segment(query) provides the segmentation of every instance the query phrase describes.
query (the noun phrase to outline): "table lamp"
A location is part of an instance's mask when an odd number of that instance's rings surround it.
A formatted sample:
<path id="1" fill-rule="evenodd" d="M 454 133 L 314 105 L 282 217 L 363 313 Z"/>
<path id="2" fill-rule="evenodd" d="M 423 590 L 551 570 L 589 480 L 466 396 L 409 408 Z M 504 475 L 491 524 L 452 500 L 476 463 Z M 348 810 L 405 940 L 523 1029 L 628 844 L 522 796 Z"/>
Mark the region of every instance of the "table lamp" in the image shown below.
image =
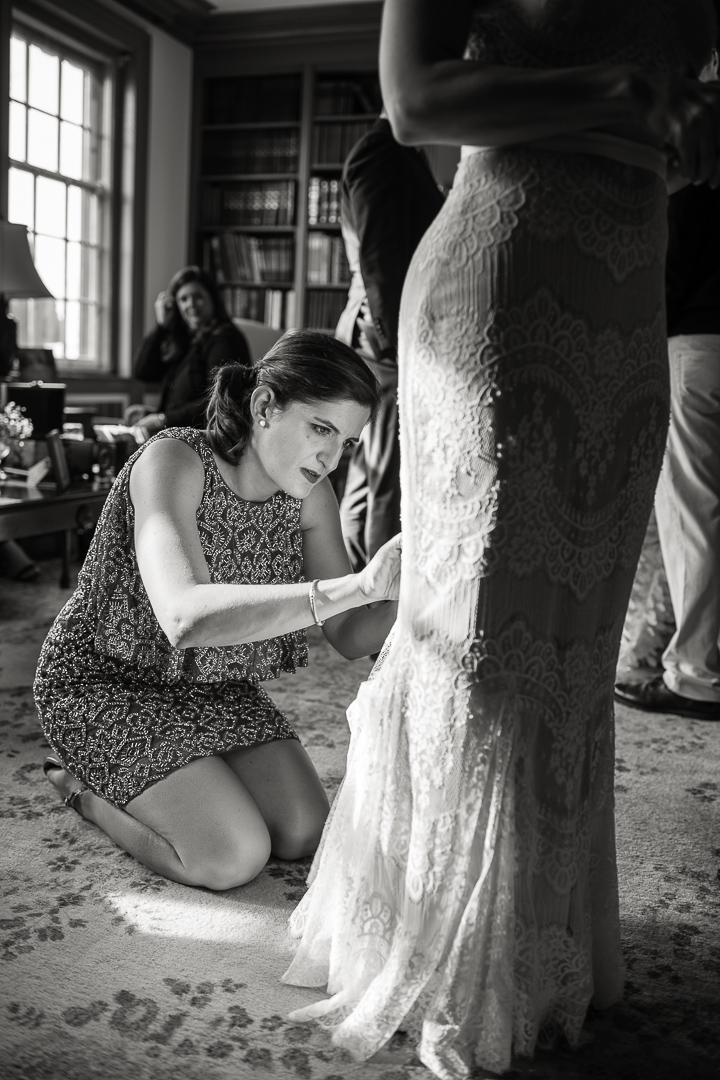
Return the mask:
<path id="1" fill-rule="evenodd" d="M 51 294 L 42 281 L 34 265 L 28 241 L 27 226 L 0 220 L 0 379 L 10 372 L 17 347 L 16 337 L 17 323 L 8 310 L 8 300 L 12 298 L 53 298 Z"/>

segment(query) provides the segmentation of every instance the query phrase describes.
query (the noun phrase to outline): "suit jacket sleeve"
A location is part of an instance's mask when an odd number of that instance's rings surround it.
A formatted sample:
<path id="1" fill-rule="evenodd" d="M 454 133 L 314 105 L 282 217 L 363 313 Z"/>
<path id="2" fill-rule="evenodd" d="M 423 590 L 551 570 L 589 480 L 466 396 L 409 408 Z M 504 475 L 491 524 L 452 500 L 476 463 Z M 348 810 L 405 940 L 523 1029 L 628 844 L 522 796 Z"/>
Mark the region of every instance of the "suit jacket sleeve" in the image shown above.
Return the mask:
<path id="1" fill-rule="evenodd" d="M 421 228 L 411 217 L 418 211 L 418 201 L 408 196 L 408 184 L 414 183 L 412 173 L 416 163 L 408 161 L 408 155 L 418 153 L 388 139 L 369 141 L 360 155 L 355 155 L 348 163 L 344 179 L 347 198 L 352 205 L 360 248 L 360 268 L 374 325 L 385 355 L 394 355 L 396 351 L 400 302 L 405 276 L 418 240 L 440 208 L 442 196 L 437 190 L 437 205 L 427 211 Z"/>

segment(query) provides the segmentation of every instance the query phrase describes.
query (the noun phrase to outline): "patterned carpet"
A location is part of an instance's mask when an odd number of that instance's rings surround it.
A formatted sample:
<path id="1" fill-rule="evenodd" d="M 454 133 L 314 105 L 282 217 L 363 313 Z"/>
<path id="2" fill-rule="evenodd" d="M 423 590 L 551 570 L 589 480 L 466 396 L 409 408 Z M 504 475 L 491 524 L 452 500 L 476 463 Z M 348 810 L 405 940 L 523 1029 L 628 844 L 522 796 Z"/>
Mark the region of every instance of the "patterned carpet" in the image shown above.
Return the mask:
<path id="1" fill-rule="evenodd" d="M 303 891 L 308 864 L 271 863 L 254 883 L 223 895 L 190 889 L 157 878 L 62 805 L 40 771 L 45 745 L 37 725 L 30 689 L 35 661 L 46 629 L 69 593 L 57 587 L 58 564 L 46 562 L 38 584 L 18 584 L 0 579 L 0 754 L 2 838 L 1 859 L 0 1075 L 25 1080 L 236 1080 L 254 1077 L 282 1080 L 424 1080 L 431 1075 L 403 1049 L 401 1036 L 374 1062 L 357 1065 L 334 1047 L 322 1029 L 288 1022 L 288 1011 L 318 997 L 316 992 L 284 986 L 278 981 L 290 954 L 285 920 Z M 610 1013 L 590 1018 L 587 1044 L 577 1052 L 541 1054 L 531 1063 L 519 1061 L 513 1075 L 549 1080 L 709 1080 L 720 1074 L 720 835 L 718 828 L 720 725 L 651 716 L 618 709 L 617 801 L 624 943 L 629 971 L 625 1003 Z M 292 719 L 332 794 L 341 778 L 347 742 L 344 711 L 369 668 L 368 662 L 347 663 L 331 652 L 318 632 L 311 635 L 311 668 L 267 687 Z"/>

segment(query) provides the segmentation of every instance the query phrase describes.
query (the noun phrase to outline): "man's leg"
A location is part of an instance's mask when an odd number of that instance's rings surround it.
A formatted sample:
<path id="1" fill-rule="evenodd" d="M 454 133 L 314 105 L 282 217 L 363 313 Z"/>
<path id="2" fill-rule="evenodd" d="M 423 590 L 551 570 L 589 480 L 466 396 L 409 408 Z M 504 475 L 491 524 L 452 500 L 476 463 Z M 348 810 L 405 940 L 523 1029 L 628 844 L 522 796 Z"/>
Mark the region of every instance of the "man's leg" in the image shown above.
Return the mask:
<path id="1" fill-rule="evenodd" d="M 369 425 L 363 431 L 359 442 L 355 448 L 349 464 L 343 495 L 340 504 L 340 514 L 342 533 L 354 573 L 359 573 L 369 561 L 365 545 L 365 535 L 368 498 L 368 483 L 365 458 L 365 441 Z"/>
<path id="2" fill-rule="evenodd" d="M 400 456 L 397 393 L 397 383 L 383 388 L 382 401 L 375 420 L 366 428 L 367 436 L 364 447 L 368 489 L 365 531 L 365 546 L 368 560 L 389 540 L 400 531 Z"/>
<path id="3" fill-rule="evenodd" d="M 684 335 L 669 339 L 671 378 L 671 419 L 667 447 L 656 497 L 656 517 L 677 628 L 663 656 L 664 681 L 673 692 L 699 701 L 720 702 L 720 656 L 718 645 L 720 634 L 720 335 Z"/>

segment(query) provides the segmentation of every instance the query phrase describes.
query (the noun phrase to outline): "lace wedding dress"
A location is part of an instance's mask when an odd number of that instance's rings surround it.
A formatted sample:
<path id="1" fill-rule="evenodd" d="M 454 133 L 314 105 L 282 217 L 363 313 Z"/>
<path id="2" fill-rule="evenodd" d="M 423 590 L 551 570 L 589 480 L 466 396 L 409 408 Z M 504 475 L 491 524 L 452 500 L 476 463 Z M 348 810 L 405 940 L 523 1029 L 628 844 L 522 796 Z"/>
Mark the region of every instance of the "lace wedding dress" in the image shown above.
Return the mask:
<path id="1" fill-rule="evenodd" d="M 669 404 L 664 312 L 665 183 L 663 158 L 649 148 L 594 136 L 562 146 L 561 141 L 465 153 L 447 203 L 419 246 L 407 279 L 401 316 L 400 383 L 403 574 L 398 618 L 392 637 L 348 712 L 352 736 L 345 776 L 310 875 L 310 888 L 290 922 L 300 942 L 286 982 L 326 988 L 331 997 L 292 1015 L 294 1019 L 316 1019 L 334 1029 L 334 1040 L 361 1060 L 370 1056 L 399 1029 L 411 1033 L 423 1063 L 445 1080 L 468 1076 L 473 1065 L 503 1072 L 514 1054 L 532 1054 L 542 1027 L 560 1030 L 576 1044 L 589 1002 L 605 1005 L 620 999 L 623 990 L 613 813 L 613 686 L 623 623 L 663 453 Z M 622 59 L 678 66 L 673 3 L 626 3 L 624 24 L 566 40 L 567 27 L 530 27 L 512 4 L 475 19 L 469 55 L 514 65 L 557 66 L 613 59 L 623 42 Z"/>

